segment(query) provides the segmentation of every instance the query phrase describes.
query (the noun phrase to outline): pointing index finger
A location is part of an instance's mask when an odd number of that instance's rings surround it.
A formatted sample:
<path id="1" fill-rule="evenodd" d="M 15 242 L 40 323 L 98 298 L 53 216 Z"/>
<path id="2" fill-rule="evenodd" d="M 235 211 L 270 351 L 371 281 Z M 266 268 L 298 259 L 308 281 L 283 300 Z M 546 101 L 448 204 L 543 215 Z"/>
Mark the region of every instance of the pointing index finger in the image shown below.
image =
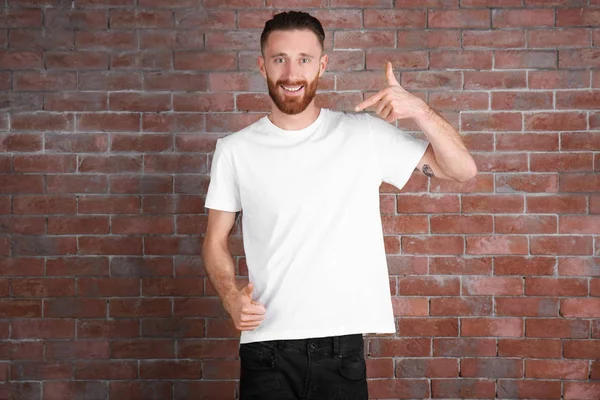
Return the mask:
<path id="1" fill-rule="evenodd" d="M 358 112 L 363 110 L 377 103 L 384 95 L 384 93 L 385 92 L 381 91 L 366 99 L 359 104 L 355 107 L 355 111 Z"/>

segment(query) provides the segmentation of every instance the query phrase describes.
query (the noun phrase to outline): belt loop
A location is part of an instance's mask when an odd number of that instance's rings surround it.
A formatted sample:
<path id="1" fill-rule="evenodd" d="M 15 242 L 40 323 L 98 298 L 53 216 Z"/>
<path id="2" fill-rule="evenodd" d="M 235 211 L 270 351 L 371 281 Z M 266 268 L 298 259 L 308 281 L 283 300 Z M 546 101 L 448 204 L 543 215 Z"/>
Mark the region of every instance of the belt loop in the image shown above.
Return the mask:
<path id="1" fill-rule="evenodd" d="M 340 353 L 339 336 L 334 336 L 333 339 L 333 355 L 336 356 L 340 355 Z"/>

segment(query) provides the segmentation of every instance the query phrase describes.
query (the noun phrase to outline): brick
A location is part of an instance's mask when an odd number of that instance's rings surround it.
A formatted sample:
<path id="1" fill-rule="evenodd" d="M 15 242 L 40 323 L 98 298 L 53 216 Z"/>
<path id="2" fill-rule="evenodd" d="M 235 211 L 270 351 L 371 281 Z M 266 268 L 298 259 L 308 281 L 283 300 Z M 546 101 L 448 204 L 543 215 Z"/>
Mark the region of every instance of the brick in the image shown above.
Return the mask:
<path id="1" fill-rule="evenodd" d="M 471 179 L 464 183 L 457 183 L 448 181 L 436 180 L 431 181 L 430 191 L 434 193 L 440 192 L 457 193 L 486 192 L 493 192 L 493 176 L 490 174 L 478 174 L 475 178 Z"/>
<path id="2" fill-rule="evenodd" d="M 0 345 L 0 353 L 4 360 L 44 360 L 44 344 L 40 341 L 26 341 L 22 342 L 18 341 L 11 342 L 7 341 L 3 341 Z"/>
<path id="3" fill-rule="evenodd" d="M 108 30 L 104 31 L 100 30 L 95 31 L 75 31 L 75 45 L 78 50 L 97 50 L 112 51 L 135 50 L 137 47 L 137 40 L 135 32 L 131 31 L 117 30 L 118 31 Z"/>
<path id="4" fill-rule="evenodd" d="M 47 151 L 58 152 L 105 152 L 108 148 L 108 135 L 104 134 L 81 134 L 77 133 L 73 134 L 57 133 L 59 134 L 49 134 L 45 135 L 45 148 Z"/>
<path id="5" fill-rule="evenodd" d="M 596 340 L 564 340 L 564 358 L 568 358 L 597 359 L 600 352 L 600 346 L 598 346 L 599 342 Z M 583 336 L 583 338 L 587 338 L 587 336 Z"/>
<path id="6" fill-rule="evenodd" d="M 364 9 L 364 27 L 369 29 L 374 28 L 388 28 L 392 26 L 398 29 L 413 28 L 426 28 L 426 14 L 425 10 L 387 10 L 384 12 L 377 10 Z"/>
<path id="7" fill-rule="evenodd" d="M 41 382 L 8 382 L 4 383 L 0 383 L 0 396 L 4 398 L 10 399 L 21 400 L 41 400 Z"/>
<path id="8" fill-rule="evenodd" d="M 481 316 L 492 315 L 493 311 L 493 306 L 491 298 L 432 298 L 430 316 Z"/>
<path id="9" fill-rule="evenodd" d="M 143 213 L 162 214 L 199 214 L 204 212 L 204 196 L 188 195 L 151 195 L 143 198 Z"/>
<path id="10" fill-rule="evenodd" d="M 216 50 L 225 48 L 231 50 L 259 50 L 260 46 L 260 33 L 253 31 L 245 31 L 236 30 L 228 32 L 209 31 L 205 35 L 206 50 Z"/>
<path id="11" fill-rule="evenodd" d="M 218 92 L 223 91 L 263 91 L 266 86 L 264 79 L 259 73 L 237 73 L 211 73 L 209 76 L 209 85 L 212 91 Z"/>
<path id="12" fill-rule="evenodd" d="M 452 359 L 403 359 L 396 361 L 396 376 L 400 378 L 443 378 L 458 377 L 458 363 Z"/>
<path id="13" fill-rule="evenodd" d="M 596 216 L 587 215 L 585 216 L 560 216 L 559 219 L 560 226 L 559 233 L 563 233 L 567 234 L 571 233 L 590 234 L 598 234 L 600 230 L 600 215 Z"/>
<path id="14" fill-rule="evenodd" d="M 489 103 L 489 97 L 487 93 L 471 92 L 462 91 L 458 92 L 447 91 L 445 92 L 429 92 L 429 105 L 437 110 L 453 110 L 457 111 L 466 110 L 487 110 Z"/>
<path id="15" fill-rule="evenodd" d="M 78 239 L 80 254 L 92 254 L 99 255 L 103 254 L 108 255 L 133 255 L 142 254 L 142 242 L 140 237 L 130 237 L 108 236 L 101 237 L 85 236 L 80 236 Z"/>
<path id="16" fill-rule="evenodd" d="M 140 30 L 140 49 L 145 50 L 200 50 L 204 49 L 205 39 L 203 30 L 194 29 L 177 31 L 175 30 L 150 30 Z"/>
<path id="17" fill-rule="evenodd" d="M 555 275 L 556 257 L 542 257 L 520 256 L 503 256 L 494 258 L 494 273 L 497 275 Z"/>
<path id="18" fill-rule="evenodd" d="M 525 378 L 548 379 L 581 380 L 587 379 L 589 370 L 587 361 L 563 360 L 525 360 Z"/>
<path id="19" fill-rule="evenodd" d="M 462 196 L 462 211 L 465 213 L 483 212 L 498 213 L 505 213 L 524 212 L 524 198 L 520 195 L 508 195 L 498 194 L 496 195 L 466 195 Z"/>
<path id="20" fill-rule="evenodd" d="M 118 338 L 135 338 L 139 336 L 139 329 L 140 322 L 139 320 L 115 319 L 110 320 L 102 319 L 89 319 L 87 318 L 78 320 L 77 325 L 77 337 L 80 338 L 111 339 Z"/>
<path id="21" fill-rule="evenodd" d="M 85 70 L 90 70 L 107 69 L 109 64 L 109 59 L 107 54 L 100 52 L 93 52 L 89 51 L 85 52 L 81 51 L 82 52 L 46 52 L 46 67 L 49 69 L 62 69 L 81 70 L 82 72 Z"/>
<path id="22" fill-rule="evenodd" d="M 374 48 L 395 48 L 396 31 L 338 31 L 334 33 L 334 49 L 357 49 Z"/>
<path id="23" fill-rule="evenodd" d="M 118 53 L 111 56 L 110 70 L 128 69 L 131 70 L 171 70 L 173 62 L 172 63 L 173 56 L 171 51 L 133 51 L 135 52 Z"/>
<path id="24" fill-rule="evenodd" d="M 587 280 L 576 278 L 551 278 L 525 277 L 525 294 L 529 296 L 586 296 L 588 292 L 588 287 Z"/>
<path id="25" fill-rule="evenodd" d="M 111 195 L 107 196 L 97 195 L 87 195 L 79 196 L 78 211 L 81 214 L 95 214 L 99 213 L 116 214 L 132 214 L 139 213 L 141 208 L 140 198 L 136 196 L 119 196 Z"/>
<path id="26" fill-rule="evenodd" d="M 142 321 L 142 336 L 152 338 L 173 338 L 204 338 L 206 330 L 204 319 L 147 319 Z"/>
<path id="27" fill-rule="evenodd" d="M 501 234 L 546 234 L 557 233 L 558 222 L 555 216 L 528 216 L 515 217 L 511 216 L 499 216 L 495 217 L 495 232 Z"/>
<path id="28" fill-rule="evenodd" d="M 229 379 L 238 379 L 240 364 L 239 360 L 207 360 L 202 362 L 202 374 L 205 379 L 216 379 L 220 380 Z M 367 361 L 367 369 L 371 369 L 368 373 L 369 377 L 392 377 L 393 373 L 393 361 L 390 359 L 375 359 Z"/>
<path id="29" fill-rule="evenodd" d="M 495 314 L 499 316 L 528 317 L 558 317 L 558 300 L 554 299 L 536 298 L 514 298 L 507 297 L 503 298 L 496 298 Z"/>
<path id="30" fill-rule="evenodd" d="M 560 276 L 600 276 L 600 259 L 579 257 L 560 257 L 558 265 L 558 272 Z"/>
<path id="31" fill-rule="evenodd" d="M 569 320 L 556 318 L 550 319 L 534 318 L 536 319 L 527 319 L 525 323 L 526 324 L 525 331 L 527 337 L 540 337 L 556 339 L 563 338 L 585 338 L 589 337 L 589 322 L 584 320 Z"/>
<path id="32" fill-rule="evenodd" d="M 41 9 L 10 8 L 4 8 L 0 14 L 0 27 L 5 28 L 33 28 L 42 26 L 42 13 Z"/>
<path id="33" fill-rule="evenodd" d="M 564 387 L 564 400 L 593 400 L 600 396 L 600 383 L 596 382 L 565 382 Z"/>
<path id="34" fill-rule="evenodd" d="M 498 344 L 498 357 L 505 357 L 532 358 L 561 358 L 561 353 L 562 349 L 560 340 L 556 339 L 499 339 Z"/>
<path id="35" fill-rule="evenodd" d="M 11 324 L 11 339 L 65 339 L 74 338 L 75 334 L 75 322 L 72 320 L 48 319 L 32 320 L 14 320 Z"/>
<path id="36" fill-rule="evenodd" d="M 81 8 L 69 8 L 55 9 L 51 8 L 45 9 L 45 27 L 60 27 L 65 30 L 70 31 L 75 31 L 97 29 L 108 29 L 108 12 L 104 10 L 85 8 L 85 4 L 78 4 Z M 98 6 L 102 2 L 97 2 L 94 6 Z M 106 2 L 101 5 L 107 4 Z"/>
<path id="37" fill-rule="evenodd" d="M 42 217 L 0 217 L 0 223 L 2 228 L 0 230 L 3 233 L 31 235 L 42 235 L 46 233 L 46 220 Z M 9 239 L 6 237 L 1 240 L 2 252 L 8 252 L 9 245 Z"/>
<path id="38" fill-rule="evenodd" d="M 498 380 L 498 398 L 533 398 L 556 399 L 561 399 L 561 382 L 553 381 L 528 381 L 522 380 L 518 381 L 512 380 Z"/>
<path id="39" fill-rule="evenodd" d="M 40 113 L 15 113 L 11 114 L 11 129 L 14 130 L 42 131 L 72 131 L 74 127 L 74 114 L 63 114 L 42 112 Z"/>
<path id="40" fill-rule="evenodd" d="M 154 340 L 150 339 L 135 339 L 131 340 L 123 339 L 117 339 L 112 342 L 112 346 L 110 354 L 110 358 L 115 359 L 120 359 L 124 358 L 131 359 L 156 359 L 160 358 L 164 359 L 175 358 L 174 340 L 158 339 Z"/>
<path id="41" fill-rule="evenodd" d="M 557 59 L 555 51 L 533 50 L 499 50 L 495 52 L 495 68 L 502 69 L 510 69 L 525 68 L 529 69 L 556 68 L 556 61 Z"/>
<path id="42" fill-rule="evenodd" d="M 133 380 L 137 378 L 137 362 L 125 361 L 116 361 L 94 360 L 88 361 L 75 361 L 75 379 L 80 380 L 119 380 L 128 379 Z"/>
<path id="43" fill-rule="evenodd" d="M 109 12 L 109 23 L 111 29 L 138 29 L 161 28 L 174 28 L 173 12 L 170 10 L 137 10 L 111 9 Z"/>
<path id="44" fill-rule="evenodd" d="M 458 256 L 459 257 L 434 257 L 430 259 L 429 264 L 430 274 L 468 275 L 471 274 L 478 275 L 491 274 L 492 268 L 492 259 L 488 257 L 474 258 L 466 258 Z"/>
<path id="45" fill-rule="evenodd" d="M 103 299 L 91 299 L 69 298 L 63 298 L 59 299 L 44 300 L 44 317 L 57 318 L 102 318 L 106 316 L 106 301 Z M 81 342 L 82 347 L 86 346 L 86 342 Z"/>
<path id="46" fill-rule="evenodd" d="M 583 236 L 562 236 L 558 237 L 548 236 L 535 236 L 530 239 L 531 254 L 546 254 L 569 255 L 592 255 L 592 238 Z"/>
<path id="47" fill-rule="evenodd" d="M 137 298 L 135 299 L 111 299 L 109 315 L 113 318 L 121 318 L 125 317 L 130 318 L 145 318 L 168 317 L 172 315 L 171 310 L 171 299 L 155 299 Z"/>
<path id="48" fill-rule="evenodd" d="M 518 31 L 494 30 L 464 30 L 462 34 L 462 41 L 464 49 L 475 48 L 522 48 L 526 47 L 526 36 L 525 32 Z"/>
<path id="49" fill-rule="evenodd" d="M 554 174 L 540 174 L 532 175 L 514 174 L 512 175 L 496 175 L 496 190 L 499 192 L 532 192 L 536 193 L 545 192 L 551 193 L 558 192 L 558 176 Z"/>
<path id="50" fill-rule="evenodd" d="M 92 381 L 72 381 L 70 382 L 45 382 L 44 384 L 43 393 L 44 399 L 53 400 L 58 400 L 64 398 L 65 395 L 71 398 L 105 398 L 108 393 L 108 384 L 104 382 Z"/>
<path id="51" fill-rule="evenodd" d="M 78 168 L 80 172 L 111 173 L 130 173 L 141 172 L 142 168 L 142 160 L 141 156 L 117 156 L 80 156 Z"/>
<path id="52" fill-rule="evenodd" d="M 110 109 L 116 111 L 158 112 L 171 110 L 171 94 L 157 94 L 141 92 L 137 93 L 129 92 L 131 93 L 116 92 L 118 93 L 110 93 L 109 98 Z"/>
<path id="53" fill-rule="evenodd" d="M 201 396 L 198 400 L 205 400 L 214 399 L 223 400 L 235 397 L 236 389 L 236 385 L 235 381 L 212 382 L 210 381 L 176 381 L 174 391 L 176 400 L 191 400 L 197 398 L 196 393 L 207 393 L 211 394 L 210 397 Z M 219 397 L 213 397 L 212 393 L 218 393 Z"/>
<path id="54" fill-rule="evenodd" d="M 535 30 L 528 31 L 528 44 L 530 48 L 539 48 L 590 47 L 591 45 L 591 38 L 590 31 L 586 29 L 571 28 L 569 29 Z"/>
<path id="55" fill-rule="evenodd" d="M 462 289 L 463 294 L 468 295 L 516 295 L 523 294 L 523 283 L 521 278 L 514 277 L 464 277 L 462 280 L 463 284 Z"/>
<path id="56" fill-rule="evenodd" d="M 593 170 L 593 159 L 591 153 L 561 153 L 547 154 L 544 153 L 540 154 L 530 154 L 530 170 L 536 172 L 584 172 Z"/>
<path id="57" fill-rule="evenodd" d="M 487 10 L 430 10 L 428 13 L 428 26 L 432 28 L 490 28 L 490 12 Z"/>
<path id="58" fill-rule="evenodd" d="M 393 296 L 392 299 L 392 303 L 394 311 L 394 316 L 410 316 L 414 317 L 419 316 L 429 316 L 429 308 L 428 299 L 423 297 L 408 298 L 404 297 L 397 297 Z"/>
<path id="59" fill-rule="evenodd" d="M 600 10 L 589 7 L 584 7 L 580 8 L 569 8 L 557 9 L 556 14 L 556 27 L 567 26 L 600 26 Z"/>
<path id="60" fill-rule="evenodd" d="M 79 73 L 79 81 L 78 90 L 102 90 L 107 91 L 130 90 L 142 90 L 142 72 L 110 71 L 83 71 Z M 150 82 L 150 88 L 146 88 L 146 90 L 151 90 L 152 85 Z"/>
<path id="61" fill-rule="evenodd" d="M 591 173 L 587 174 L 583 173 L 577 174 L 570 174 L 567 176 L 561 176 L 560 181 L 560 192 L 597 192 L 600 187 L 600 176 Z"/>
<path id="62" fill-rule="evenodd" d="M 96 175 L 73 175 L 57 175 L 47 176 L 46 183 L 46 192 L 49 193 L 108 193 L 108 180 L 106 176 Z"/>
<path id="63" fill-rule="evenodd" d="M 212 112 L 219 112 L 234 111 L 234 98 L 233 94 L 221 93 L 183 93 L 179 94 L 173 94 L 173 111 Z"/>
<path id="64" fill-rule="evenodd" d="M 412 256 L 388 256 L 387 259 L 391 275 L 425 275 L 427 272 L 427 261 L 426 257 Z"/>
<path id="65" fill-rule="evenodd" d="M 554 6 L 565 7 L 587 4 L 584 0 L 525 0 L 525 5 L 529 6 L 554 7 Z M 592 0 L 592 3 L 596 0 Z"/>
<path id="66" fill-rule="evenodd" d="M 205 123 L 205 115 L 196 113 L 181 113 L 146 113 L 142 114 L 142 132 L 193 132 L 204 131 Z M 172 135 L 147 135 L 146 134 L 136 139 L 130 136 L 131 141 L 135 140 L 140 143 L 145 142 L 149 144 L 160 145 L 158 142 Z M 171 140 L 161 142 L 164 147 L 169 148 L 172 146 Z M 124 141 L 120 140 L 121 144 Z M 145 137 L 150 136 L 150 138 Z"/>
<path id="67" fill-rule="evenodd" d="M 173 387 L 174 383 L 171 381 L 145 381 L 133 380 L 131 381 L 116 381 L 110 382 L 109 393 L 110 398 L 125 398 L 133 400 L 141 400 L 154 397 L 163 398 L 173 397 Z"/>
<path id="68" fill-rule="evenodd" d="M 431 357 L 431 339 L 425 338 L 375 338 L 368 341 L 369 354 L 374 357 Z"/>
<path id="69" fill-rule="evenodd" d="M 329 62 L 327 67 L 329 71 L 348 71 L 363 70 L 365 65 L 365 57 L 362 50 L 353 50 L 347 51 L 343 50 L 339 50 L 329 54 Z M 369 50 L 367 57 L 367 65 L 373 65 L 369 62 L 377 64 L 382 51 L 380 50 Z M 390 60 L 393 64 L 399 56 L 400 62 L 404 59 L 402 54 L 391 53 Z M 369 68 L 372 69 L 377 69 L 376 65 Z M 421 58 L 417 62 L 422 63 Z"/>
<path id="70" fill-rule="evenodd" d="M 454 236 L 430 236 L 426 237 L 408 236 L 404 236 L 402 239 L 402 251 L 409 254 L 463 254 L 464 243 L 462 237 Z"/>
<path id="71" fill-rule="evenodd" d="M 495 395 L 495 380 L 471 379 L 466 379 L 432 379 L 431 381 L 433 398 L 493 398 Z"/>
<path id="72" fill-rule="evenodd" d="M 267 114 L 261 113 L 223 113 L 225 114 L 217 115 L 211 114 L 207 115 L 206 124 L 206 131 L 210 133 L 225 132 L 229 133 L 238 131 L 257 121 Z"/>
<path id="73" fill-rule="evenodd" d="M 401 295 L 424 296 L 447 296 L 458 295 L 460 292 L 460 280 L 455 277 L 448 277 L 440 276 L 438 277 L 406 277 L 401 280 L 399 284 L 399 292 Z"/>
<path id="74" fill-rule="evenodd" d="M 33 298 L 40 297 L 44 298 L 55 297 L 70 297 L 75 296 L 75 283 L 74 279 L 60 278 L 41 278 L 39 279 L 31 278 L 25 279 L 12 279 L 12 284 L 11 291 L 13 297 L 22 297 Z"/>
<path id="75" fill-rule="evenodd" d="M 523 236 L 468 236 L 466 244 L 466 254 L 527 254 L 528 252 L 527 238 Z"/>
<path id="76" fill-rule="evenodd" d="M 191 90 L 198 91 L 207 91 L 207 74 L 203 73 L 189 72 L 172 72 L 163 71 L 159 72 L 143 72 L 144 86 L 145 91 L 152 91 L 156 90 L 163 91 L 187 91 Z"/>
<path id="77" fill-rule="evenodd" d="M 518 153 L 512 154 L 479 153 L 472 156 L 475 161 L 479 172 L 523 172 L 528 170 L 528 163 L 526 154 L 520 154 Z"/>
<path id="78" fill-rule="evenodd" d="M 207 168 L 206 166 L 207 162 L 206 157 L 202 155 L 189 155 L 185 154 L 176 156 L 164 154 L 160 155 L 149 155 L 145 156 L 144 172 L 149 173 L 207 173 Z"/>
<path id="79" fill-rule="evenodd" d="M 556 109 L 592 109 L 594 110 L 600 108 L 600 91 L 567 91 L 563 92 L 557 92 L 556 99 Z"/>
<path id="80" fill-rule="evenodd" d="M 551 92 L 501 92 L 492 92 L 491 107 L 495 110 L 522 110 L 553 109 L 553 96 Z"/>
<path id="81" fill-rule="evenodd" d="M 485 51 L 475 51 L 471 50 L 453 51 L 446 51 L 432 52 L 430 55 L 430 63 L 429 67 L 432 69 L 491 69 L 492 65 L 492 53 Z"/>
<path id="82" fill-rule="evenodd" d="M 567 49 L 558 51 L 558 67 L 562 69 L 565 68 L 594 68 L 600 61 L 600 49 Z"/>
<path id="83" fill-rule="evenodd" d="M 198 29 L 202 31 L 221 29 L 236 29 L 236 11 L 224 10 L 216 10 L 190 9 L 188 10 L 175 10 L 174 13 L 175 27 L 179 29 Z M 240 25 L 239 28 L 251 28 L 251 26 L 243 26 L 244 21 L 248 18 L 240 16 L 239 21 Z M 264 26 L 266 19 L 261 23 Z M 240 14 L 244 11 L 240 10 Z"/>
<path id="84" fill-rule="evenodd" d="M 237 357 L 239 352 L 239 347 L 238 340 L 222 340 L 202 339 L 198 340 L 190 339 L 178 341 L 178 358 L 229 358 Z"/>
<path id="85" fill-rule="evenodd" d="M 117 114 L 111 113 L 91 113 L 87 114 L 78 114 L 77 119 L 77 131 L 84 131 L 117 132 L 126 132 L 124 131 L 136 132 L 140 132 L 140 115 L 136 113 L 126 114 L 121 113 Z"/>
<path id="86" fill-rule="evenodd" d="M 174 315 L 180 317 L 200 317 L 198 316 L 224 317 L 228 315 L 223 306 L 218 298 L 176 298 L 174 304 Z"/>
<path id="87" fill-rule="evenodd" d="M 396 212 L 404 214 L 417 213 L 458 213 L 460 210 L 459 198 L 455 195 L 453 195 L 419 194 L 421 195 L 403 195 L 397 196 L 397 207 Z"/>
<path id="88" fill-rule="evenodd" d="M 72 31 L 60 29 L 46 29 L 44 30 L 10 30 L 8 37 L 9 44 L 11 49 L 25 50 L 40 49 L 65 50 L 73 50 L 74 46 L 74 35 Z"/>
<path id="89" fill-rule="evenodd" d="M 111 177 L 110 181 L 111 193 L 116 194 L 146 194 L 169 193 L 173 192 L 173 176 L 158 176 L 148 175 L 146 176 L 121 176 Z"/>
<path id="90" fill-rule="evenodd" d="M 2 151 L 17 152 L 37 152 L 43 149 L 42 139 L 42 134 L 35 133 L 37 134 L 17 133 L 19 134 L 3 134 L 1 143 Z"/>
<path id="91" fill-rule="evenodd" d="M 239 331 L 235 327 L 232 320 L 228 317 L 226 318 L 215 318 L 207 319 L 207 324 L 206 337 L 211 338 L 239 338 Z"/>
<path id="92" fill-rule="evenodd" d="M 106 93 L 90 92 L 59 92 L 57 93 L 45 93 L 44 100 L 44 109 L 50 111 L 108 111 L 108 96 Z"/>
<path id="93" fill-rule="evenodd" d="M 582 213 L 587 211 L 587 201 L 585 197 L 586 196 L 561 194 L 559 195 L 544 195 L 540 196 L 534 195 L 529 195 L 526 197 L 527 201 L 527 212 L 530 213 Z"/>
<path id="94" fill-rule="evenodd" d="M 523 364 L 521 360 L 505 359 L 481 359 L 473 358 L 471 359 L 462 359 L 460 368 L 461 370 L 461 377 L 474 378 L 472 377 L 491 378 L 523 378 Z"/>
<path id="95" fill-rule="evenodd" d="M 461 88 L 461 76 L 460 72 L 448 71 L 450 72 L 442 71 L 420 71 L 416 72 L 402 72 L 401 84 L 405 89 L 410 90 L 437 89 L 457 89 Z"/>
<path id="96" fill-rule="evenodd" d="M 22 51 L 0 50 L 0 68 L 5 69 L 17 70 L 24 69 L 39 69 L 43 68 L 43 60 L 41 51 Z"/>
<path id="97" fill-rule="evenodd" d="M 494 9 L 492 12 L 492 24 L 493 28 L 505 28 L 528 27 L 554 27 L 554 9 Z"/>
<path id="98" fill-rule="evenodd" d="M 431 216 L 430 221 L 431 233 L 490 233 L 493 229 L 493 221 L 491 216 L 445 216 Z"/>
<path id="99" fill-rule="evenodd" d="M 168 134 L 146 134 L 142 135 L 136 134 L 112 134 L 111 151 L 116 152 L 148 152 L 169 151 L 173 149 L 173 143 L 172 135 Z"/>
<path id="100" fill-rule="evenodd" d="M 433 355 L 437 357 L 485 357 L 496 356 L 496 339 L 488 339 L 466 338 L 462 337 L 460 338 L 454 338 L 446 339 L 438 338 L 434 339 L 434 351 Z"/>
<path id="101" fill-rule="evenodd" d="M 468 90 L 491 89 L 510 89 L 523 88 L 527 87 L 527 77 L 525 71 L 464 71 L 464 89 Z"/>
<path id="102" fill-rule="evenodd" d="M 140 296 L 140 281 L 136 278 L 120 278 L 84 277 L 80 277 L 77 282 L 78 288 L 78 296 L 85 297 L 121 297 Z"/>
<path id="103" fill-rule="evenodd" d="M 74 275 L 83 276 L 95 275 L 96 276 L 108 276 L 108 259 L 104 257 L 67 257 L 65 258 L 52 258 L 47 260 L 46 265 L 46 276 L 72 276 Z"/>
<path id="104" fill-rule="evenodd" d="M 61 255 L 76 254 L 77 250 L 76 241 L 76 237 L 48 237 L 30 236 L 32 237 L 22 236 L 24 237 L 13 238 L 12 245 L 12 256 L 44 256 Z"/>
<path id="105" fill-rule="evenodd" d="M 468 8 L 469 7 L 503 7 L 519 7 L 523 5 L 523 0 L 460 0 L 460 6 Z"/>
<path id="106" fill-rule="evenodd" d="M 572 151 L 590 150 L 594 151 L 600 150 L 600 133 L 594 132 L 562 132 L 561 135 L 561 150 L 574 150 Z"/>
<path id="107" fill-rule="evenodd" d="M 465 113 L 462 114 L 461 123 L 461 129 L 467 131 L 521 131 L 522 127 L 522 121 L 520 113 L 501 112 L 495 113 Z"/>
<path id="108" fill-rule="evenodd" d="M 590 86 L 590 74 L 586 71 L 570 71 L 529 71 L 529 87 L 532 89 L 564 89 L 587 88 Z"/>
<path id="109" fill-rule="evenodd" d="M 173 218 L 170 216 L 141 216 L 137 217 L 125 216 L 119 216 L 111 218 L 111 233 L 116 234 L 125 234 L 129 235 L 144 234 L 172 234 L 174 230 L 173 223 Z"/>
<path id="110" fill-rule="evenodd" d="M 26 362 L 17 362 L 12 365 L 11 374 L 11 381 L 32 380 L 52 380 L 71 379 L 73 375 L 73 366 L 71 363 L 62 361 L 57 362 L 37 361 L 30 361 Z"/>
<path id="111" fill-rule="evenodd" d="M 598 318 L 600 315 L 600 298 L 586 298 L 584 299 L 561 299 L 561 305 L 560 312 L 562 316 L 569 318 Z"/>
<path id="112" fill-rule="evenodd" d="M 458 30 L 447 29 L 425 30 L 420 29 L 418 30 L 406 30 L 398 31 L 396 46 L 401 49 L 412 49 L 416 50 L 431 49 L 442 49 L 446 48 L 451 49 L 456 49 L 460 48 L 460 31 Z"/>

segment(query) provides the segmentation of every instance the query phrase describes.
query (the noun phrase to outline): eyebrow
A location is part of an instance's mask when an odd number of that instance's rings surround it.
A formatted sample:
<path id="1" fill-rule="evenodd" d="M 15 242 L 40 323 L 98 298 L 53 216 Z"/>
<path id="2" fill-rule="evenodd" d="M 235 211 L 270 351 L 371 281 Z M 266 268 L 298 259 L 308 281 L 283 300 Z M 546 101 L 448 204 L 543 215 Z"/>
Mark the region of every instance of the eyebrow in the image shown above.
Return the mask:
<path id="1" fill-rule="evenodd" d="M 281 56 L 288 57 L 288 54 L 281 52 L 276 54 L 275 54 L 270 58 L 283 57 Z M 310 54 L 306 53 L 300 53 L 301 58 L 302 57 L 305 57 L 314 58 L 314 56 Z"/>

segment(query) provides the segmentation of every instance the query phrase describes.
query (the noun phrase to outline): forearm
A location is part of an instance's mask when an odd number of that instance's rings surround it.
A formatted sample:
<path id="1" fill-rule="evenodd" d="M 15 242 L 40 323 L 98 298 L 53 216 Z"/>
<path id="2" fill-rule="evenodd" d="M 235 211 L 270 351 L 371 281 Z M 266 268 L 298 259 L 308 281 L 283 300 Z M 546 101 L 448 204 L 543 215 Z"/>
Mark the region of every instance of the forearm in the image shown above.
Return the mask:
<path id="1" fill-rule="evenodd" d="M 477 169 L 473 159 L 463 142 L 462 138 L 454 128 L 443 118 L 431 108 L 425 104 L 420 112 L 416 115 L 414 119 L 432 146 L 436 161 L 445 174 L 459 181 L 467 180 L 475 174 Z"/>
<path id="2" fill-rule="evenodd" d="M 238 290 L 235 277 L 235 264 L 227 243 L 205 242 L 203 247 L 204 263 L 207 274 L 211 283 L 217 292 L 225 308 L 227 308 L 228 298 L 231 293 Z"/>

